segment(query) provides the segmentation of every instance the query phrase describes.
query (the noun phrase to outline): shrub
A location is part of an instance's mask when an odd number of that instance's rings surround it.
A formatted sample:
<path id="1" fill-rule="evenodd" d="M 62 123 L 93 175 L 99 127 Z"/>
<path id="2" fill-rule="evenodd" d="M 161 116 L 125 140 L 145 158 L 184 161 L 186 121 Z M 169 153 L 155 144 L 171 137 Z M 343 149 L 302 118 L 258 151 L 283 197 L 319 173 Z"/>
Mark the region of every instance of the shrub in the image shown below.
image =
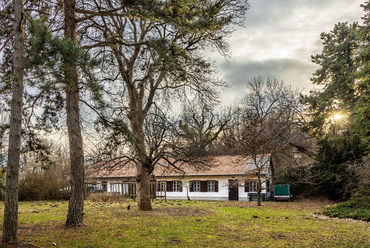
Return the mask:
<path id="1" fill-rule="evenodd" d="M 26 173 L 20 181 L 19 186 L 19 201 L 46 200 L 65 200 L 69 199 L 69 192 L 62 189 L 68 186 L 68 182 L 58 177 L 57 175 L 43 171 L 41 172 L 30 172 L 32 171 Z"/>
<path id="2" fill-rule="evenodd" d="M 370 197 L 362 194 L 361 193 L 357 193 L 352 196 L 349 200 L 336 205 L 325 208 L 324 207 L 323 213 L 328 216 L 330 217 L 347 218 L 360 219 L 358 220 L 370 221 Z"/>

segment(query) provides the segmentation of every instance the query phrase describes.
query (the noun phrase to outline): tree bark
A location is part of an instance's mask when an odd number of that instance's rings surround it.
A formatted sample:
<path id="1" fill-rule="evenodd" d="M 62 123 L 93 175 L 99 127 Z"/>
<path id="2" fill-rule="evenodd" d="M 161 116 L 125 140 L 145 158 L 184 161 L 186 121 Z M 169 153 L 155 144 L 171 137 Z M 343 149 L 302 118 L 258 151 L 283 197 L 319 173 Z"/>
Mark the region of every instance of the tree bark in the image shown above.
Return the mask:
<path id="1" fill-rule="evenodd" d="M 257 188 L 257 206 L 261 206 L 261 172 L 262 171 L 258 170 Z"/>
<path id="2" fill-rule="evenodd" d="M 132 131 L 135 137 L 134 146 L 135 152 L 138 159 L 137 168 L 137 174 L 136 179 L 137 183 L 138 205 L 138 209 L 142 211 L 148 211 L 152 210 L 150 195 L 150 174 L 152 173 L 153 169 L 152 163 L 148 157 L 146 153 L 145 144 L 145 136 L 143 126 L 146 113 L 142 110 L 141 99 L 134 90 L 130 90 L 130 120 L 132 128 Z"/>
<path id="3" fill-rule="evenodd" d="M 145 166 L 139 163 L 138 168 L 137 179 L 138 202 L 138 206 L 139 210 L 144 211 L 148 211 L 152 210 L 152 208 L 150 196 L 150 177 L 151 171 Z"/>
<path id="4" fill-rule="evenodd" d="M 23 94 L 24 88 L 23 84 L 24 72 L 23 66 L 24 52 L 24 44 L 23 23 L 24 19 L 23 12 L 23 0 L 13 0 L 14 10 L 14 36 L 13 77 L 11 111 L 9 140 L 8 155 L 6 178 L 6 185 L 5 202 L 3 231 L 2 244 L 8 244 L 17 242 L 18 214 L 18 188 L 21 141 L 22 118 L 23 98 Z"/>
<path id="5" fill-rule="evenodd" d="M 68 211 L 66 226 L 73 227 L 83 226 L 83 215 L 84 193 L 84 164 L 83 143 L 80 124 L 79 111 L 79 91 L 77 67 L 72 53 L 64 58 L 65 70 L 66 96 L 66 103 L 67 123 L 69 142 L 71 174 L 71 194 Z M 65 14 L 65 37 L 74 42 L 76 41 L 76 32 L 75 9 L 75 0 L 65 0 L 65 4 L 64 8 Z"/>

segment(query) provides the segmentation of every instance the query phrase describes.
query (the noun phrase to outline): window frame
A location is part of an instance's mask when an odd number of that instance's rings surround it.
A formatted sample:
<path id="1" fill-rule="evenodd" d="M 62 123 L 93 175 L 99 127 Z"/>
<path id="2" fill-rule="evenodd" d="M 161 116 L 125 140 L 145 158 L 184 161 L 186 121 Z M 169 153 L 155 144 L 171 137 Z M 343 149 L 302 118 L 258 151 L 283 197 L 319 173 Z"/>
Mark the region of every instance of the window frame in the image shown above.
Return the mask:
<path id="1" fill-rule="evenodd" d="M 180 192 L 180 189 L 179 191 L 180 187 L 180 181 L 173 181 L 173 192 Z"/>
<path id="2" fill-rule="evenodd" d="M 159 184 L 159 192 L 165 192 L 166 190 L 166 182 L 164 182 L 160 181 Z"/>
<path id="3" fill-rule="evenodd" d="M 199 180 L 194 181 L 191 183 L 193 183 L 192 188 L 193 186 L 193 192 L 201 192 L 201 184 Z"/>
<path id="4" fill-rule="evenodd" d="M 256 180 L 251 180 L 248 182 L 249 186 L 249 192 L 257 192 L 258 190 L 258 181 Z"/>
<path id="5" fill-rule="evenodd" d="M 216 192 L 216 187 L 215 183 L 216 184 L 214 180 L 211 180 L 207 181 L 207 192 Z"/>

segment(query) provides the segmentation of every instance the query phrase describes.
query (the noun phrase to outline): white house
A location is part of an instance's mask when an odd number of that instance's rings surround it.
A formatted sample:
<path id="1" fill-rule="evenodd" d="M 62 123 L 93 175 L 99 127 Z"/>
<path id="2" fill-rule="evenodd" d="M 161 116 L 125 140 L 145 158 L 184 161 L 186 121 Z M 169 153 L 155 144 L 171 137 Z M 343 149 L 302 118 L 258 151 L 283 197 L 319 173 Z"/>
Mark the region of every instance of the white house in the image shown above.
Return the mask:
<path id="1" fill-rule="evenodd" d="M 257 189 L 257 169 L 255 163 L 250 157 L 236 156 L 214 156 L 211 160 L 207 169 L 200 170 L 185 164 L 179 166 L 181 170 L 176 169 L 168 164 L 165 160 L 160 160 L 157 164 L 151 176 L 151 190 L 153 198 L 180 199 L 205 200 L 230 200 L 249 201 L 255 197 Z M 136 168 L 134 164 L 127 164 L 119 169 L 111 170 L 100 170 L 88 171 L 86 181 L 90 189 L 94 191 L 121 194 L 131 197 L 136 197 L 136 180 L 135 182 Z M 256 161 L 261 169 L 262 188 L 261 193 L 263 197 L 269 197 L 270 191 L 270 171 L 271 155 L 260 155 Z"/>

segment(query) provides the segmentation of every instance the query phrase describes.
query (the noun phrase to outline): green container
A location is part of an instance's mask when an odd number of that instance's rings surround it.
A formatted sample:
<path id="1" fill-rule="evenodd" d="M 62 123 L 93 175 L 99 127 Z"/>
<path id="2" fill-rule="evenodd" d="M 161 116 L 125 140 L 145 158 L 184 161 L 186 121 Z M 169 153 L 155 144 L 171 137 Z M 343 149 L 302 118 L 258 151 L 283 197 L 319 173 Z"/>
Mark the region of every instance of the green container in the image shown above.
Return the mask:
<path id="1" fill-rule="evenodd" d="M 274 199 L 277 200 L 291 200 L 290 189 L 290 185 L 288 184 L 277 184 L 273 186 L 274 188 Z"/>

